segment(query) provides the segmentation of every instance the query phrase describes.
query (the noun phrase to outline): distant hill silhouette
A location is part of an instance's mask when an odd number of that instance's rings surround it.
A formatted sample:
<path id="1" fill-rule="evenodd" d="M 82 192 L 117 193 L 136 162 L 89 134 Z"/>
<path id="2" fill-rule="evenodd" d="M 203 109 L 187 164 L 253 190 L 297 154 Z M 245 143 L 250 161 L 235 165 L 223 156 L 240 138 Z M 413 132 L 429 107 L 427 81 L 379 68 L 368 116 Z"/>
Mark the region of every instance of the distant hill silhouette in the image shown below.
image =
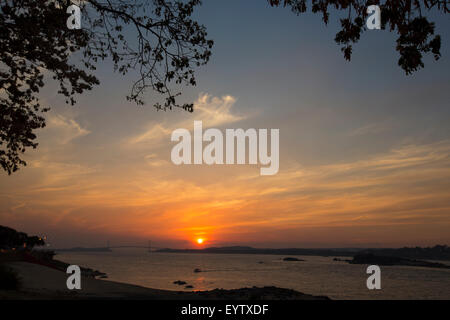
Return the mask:
<path id="1" fill-rule="evenodd" d="M 382 249 L 369 249 L 363 250 L 359 253 L 370 253 L 382 256 L 393 257 L 399 257 L 413 259 L 439 260 L 450 260 L 450 247 L 443 245 L 435 245 L 437 246 L 424 248 L 420 247 L 407 247 L 395 249 L 386 248 Z"/>
<path id="2" fill-rule="evenodd" d="M 70 248 L 56 249 L 53 251 L 60 252 L 111 252 L 112 250 L 108 247 L 97 247 L 93 248 L 79 247 L 73 247 L 75 248 Z"/>
<path id="3" fill-rule="evenodd" d="M 405 258 L 404 257 L 388 256 L 377 255 L 372 253 L 359 253 L 354 256 L 352 260 L 346 260 L 352 264 L 368 264 L 384 266 L 392 266 L 396 265 L 409 266 L 422 267 L 439 268 L 450 269 L 450 265 L 435 262 L 431 262 L 422 260 Z"/>
<path id="4" fill-rule="evenodd" d="M 296 248 L 282 248 L 278 249 L 266 248 L 256 248 L 245 246 L 212 247 L 201 249 L 172 249 L 168 248 L 157 250 L 157 252 L 182 253 L 211 253 L 234 254 L 262 254 L 285 255 L 296 255 L 331 256 L 343 256 L 348 257 L 363 253 L 371 253 L 379 256 L 396 257 L 411 259 L 440 260 L 450 260 L 450 248 L 445 245 L 435 245 L 437 246 L 424 248 L 418 247 L 412 248 L 386 248 L 376 249 L 370 248 L 366 249 L 350 248 L 332 248 L 318 249 Z"/>
<path id="5" fill-rule="evenodd" d="M 266 248 L 256 248 L 245 246 L 229 246 L 227 247 L 212 247 L 201 249 L 172 249 L 168 248 L 157 250 L 157 252 L 182 253 L 211 253 L 234 254 L 263 254 L 286 255 L 303 255 L 326 256 L 351 256 L 361 249 L 314 249 L 292 248 L 282 248 L 278 249 Z"/>

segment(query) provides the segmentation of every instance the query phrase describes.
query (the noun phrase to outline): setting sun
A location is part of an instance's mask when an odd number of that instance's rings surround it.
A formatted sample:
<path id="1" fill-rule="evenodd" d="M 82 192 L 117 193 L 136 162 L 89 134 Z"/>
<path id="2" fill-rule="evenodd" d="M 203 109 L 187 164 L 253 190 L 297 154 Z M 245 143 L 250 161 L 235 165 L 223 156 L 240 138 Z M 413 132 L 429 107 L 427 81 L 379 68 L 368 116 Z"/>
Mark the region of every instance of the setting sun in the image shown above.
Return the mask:
<path id="1" fill-rule="evenodd" d="M 202 244 L 204 241 L 204 239 L 200 238 L 199 238 L 196 240 L 198 244 Z"/>

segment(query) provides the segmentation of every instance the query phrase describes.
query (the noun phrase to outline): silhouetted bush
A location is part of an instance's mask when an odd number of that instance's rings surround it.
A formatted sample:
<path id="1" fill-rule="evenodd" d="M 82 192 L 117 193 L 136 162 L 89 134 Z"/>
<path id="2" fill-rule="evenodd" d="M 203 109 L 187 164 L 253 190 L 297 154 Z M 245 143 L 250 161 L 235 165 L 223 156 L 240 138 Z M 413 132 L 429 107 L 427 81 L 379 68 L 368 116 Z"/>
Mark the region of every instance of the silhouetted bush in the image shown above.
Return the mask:
<path id="1" fill-rule="evenodd" d="M 0 248 L 24 248 L 31 249 L 37 246 L 45 246 L 45 241 L 41 237 L 35 236 L 29 236 L 23 232 L 19 232 L 11 228 L 4 226 L 0 225 Z"/>
<path id="2" fill-rule="evenodd" d="M 20 286 L 20 280 L 16 272 L 12 269 L 6 266 L 0 264 L 0 290 L 17 290 Z"/>

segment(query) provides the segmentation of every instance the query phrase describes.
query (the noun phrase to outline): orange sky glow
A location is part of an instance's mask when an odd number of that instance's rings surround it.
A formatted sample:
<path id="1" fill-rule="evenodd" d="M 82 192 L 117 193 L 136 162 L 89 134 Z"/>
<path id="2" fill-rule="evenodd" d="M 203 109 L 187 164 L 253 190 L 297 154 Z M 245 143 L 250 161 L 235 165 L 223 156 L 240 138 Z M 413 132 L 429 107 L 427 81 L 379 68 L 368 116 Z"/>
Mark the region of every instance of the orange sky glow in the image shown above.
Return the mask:
<path id="1" fill-rule="evenodd" d="M 337 162 L 302 165 L 297 161 L 294 152 L 282 148 L 280 173 L 273 176 L 261 176 L 256 165 L 200 166 L 175 166 L 170 161 L 170 145 L 168 132 L 178 127 L 192 128 L 192 118 L 201 117 L 208 126 L 231 125 L 249 116 L 232 112 L 236 99 L 230 96 L 214 97 L 203 95 L 198 98 L 198 113 L 194 116 L 168 120 L 162 119 L 136 131 L 136 135 L 114 141 L 105 146 L 78 146 L 77 141 L 94 134 L 91 128 L 86 128 L 67 116 L 56 115 L 51 119 L 46 139 L 38 150 L 31 155 L 29 167 L 1 181 L 3 203 L 2 223 L 31 232 L 45 232 L 59 243 L 78 244 L 82 237 L 65 239 L 62 230 L 79 234 L 90 234 L 98 245 L 104 241 L 133 242 L 151 239 L 156 243 L 185 247 L 199 247 L 198 238 L 206 239 L 202 246 L 224 245 L 245 243 L 260 246 L 367 246 L 431 244 L 449 240 L 450 219 L 448 213 L 450 203 L 448 195 L 450 176 L 449 156 L 450 142 L 446 140 L 429 144 L 403 144 L 384 152 Z"/>

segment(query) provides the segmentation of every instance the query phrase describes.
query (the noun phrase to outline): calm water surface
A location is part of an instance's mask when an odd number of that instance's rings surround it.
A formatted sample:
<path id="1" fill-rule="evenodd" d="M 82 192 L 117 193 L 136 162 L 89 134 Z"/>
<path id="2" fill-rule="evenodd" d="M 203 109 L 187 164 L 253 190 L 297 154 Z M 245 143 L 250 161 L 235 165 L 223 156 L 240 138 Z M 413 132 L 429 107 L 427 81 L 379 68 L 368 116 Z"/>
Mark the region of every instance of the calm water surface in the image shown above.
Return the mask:
<path id="1" fill-rule="evenodd" d="M 173 290 L 206 290 L 218 288 L 230 289 L 257 286 L 274 286 L 293 289 L 305 293 L 316 295 L 325 295 L 334 299 L 450 299 L 450 270 L 400 266 L 381 266 L 381 290 L 368 290 L 366 286 L 366 266 L 333 261 L 333 257 L 294 256 L 306 260 L 302 262 L 286 262 L 281 259 L 285 256 L 273 255 L 215 254 L 149 253 L 144 250 L 116 249 L 112 252 L 98 253 L 59 253 L 56 258 L 66 262 L 99 270 L 108 274 L 109 280 L 129 283 L 153 288 Z M 181 280 L 194 287 L 194 289 L 187 289 L 172 283 L 177 280 Z M 201 269 L 200 274 L 193 271 L 197 268 Z"/>

